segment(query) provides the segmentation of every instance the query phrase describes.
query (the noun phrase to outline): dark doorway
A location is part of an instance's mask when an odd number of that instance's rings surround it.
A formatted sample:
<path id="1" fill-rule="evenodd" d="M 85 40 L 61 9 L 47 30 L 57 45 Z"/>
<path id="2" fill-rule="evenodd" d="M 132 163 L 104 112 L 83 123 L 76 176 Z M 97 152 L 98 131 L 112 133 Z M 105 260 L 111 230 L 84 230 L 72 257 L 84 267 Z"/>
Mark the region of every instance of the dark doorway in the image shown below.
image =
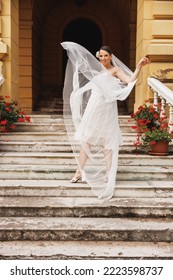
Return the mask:
<path id="1" fill-rule="evenodd" d="M 100 30 L 96 23 L 90 20 L 81 18 L 71 22 L 71 23 L 67 25 L 64 31 L 63 36 L 63 41 L 70 41 L 75 42 L 81 45 L 91 52 L 94 56 L 100 47 L 101 47 L 102 43 L 102 35 Z M 64 75 L 67 60 L 67 56 L 65 50 L 63 53 L 63 73 Z"/>
<path id="2" fill-rule="evenodd" d="M 92 21 L 87 19 L 77 19 L 72 22 L 65 28 L 63 36 L 63 41 L 72 41 L 80 44 L 86 48 L 94 55 L 97 50 L 101 47 L 102 41 L 102 35 L 100 30 L 96 24 Z"/>

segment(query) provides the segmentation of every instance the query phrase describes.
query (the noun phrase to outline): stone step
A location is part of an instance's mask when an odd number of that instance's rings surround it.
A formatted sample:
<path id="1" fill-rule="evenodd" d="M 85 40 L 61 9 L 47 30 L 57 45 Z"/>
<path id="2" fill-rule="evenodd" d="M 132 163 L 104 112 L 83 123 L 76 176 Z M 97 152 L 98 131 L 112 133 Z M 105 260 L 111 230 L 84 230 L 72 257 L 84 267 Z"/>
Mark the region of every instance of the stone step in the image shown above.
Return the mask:
<path id="1" fill-rule="evenodd" d="M 35 141 L 44 142 L 48 141 L 57 142 L 57 139 L 60 143 L 60 141 L 64 142 L 69 142 L 69 139 L 66 132 L 60 131 L 62 132 L 19 132 L 11 131 L 13 132 L 1 133 L 0 136 L 0 143 L 6 144 L 4 143 L 6 143 L 10 141 L 13 142 L 17 141 L 20 142 L 31 142 Z M 123 142 L 134 144 L 132 143 L 136 141 L 136 134 L 134 133 L 124 133 L 122 134 Z"/>
<path id="2" fill-rule="evenodd" d="M 47 114 L 59 114 L 63 115 L 63 108 L 55 106 L 53 108 L 49 108 L 46 106 L 44 107 L 39 107 L 37 108 L 39 115 L 40 113 Z"/>
<path id="3" fill-rule="evenodd" d="M 3 217 L 5 213 L 5 217 L 73 217 L 105 217 L 109 218 L 118 217 L 130 217 L 147 218 L 156 217 L 173 218 L 173 207 L 172 198 L 168 197 L 164 198 L 163 197 L 157 198 L 150 197 L 144 198 L 123 198 L 115 197 L 108 201 L 103 201 L 99 200 L 95 197 L 85 197 L 84 195 L 81 197 L 74 196 L 64 197 L 54 197 L 46 196 L 48 197 L 34 196 L 10 196 L 0 197 L 0 217 Z"/>
<path id="4" fill-rule="evenodd" d="M 70 180 L 76 169 L 76 166 L 70 165 L 72 166 L 64 165 L 25 165 L 12 165 L 8 164 L 0 166 L 0 179 L 40 179 L 63 180 Z M 117 179 L 121 181 L 127 180 L 132 181 L 160 180 L 164 180 L 169 181 L 173 180 L 173 166 L 145 166 L 145 169 L 142 165 L 140 166 L 125 166 L 118 166 Z"/>
<path id="5" fill-rule="evenodd" d="M 0 136 L 0 143 L 3 143 L 4 140 L 4 144 L 8 142 L 8 141 L 15 142 L 15 141 L 22 142 L 32 142 L 39 141 L 43 142 L 47 141 L 51 141 L 53 142 L 59 140 L 57 141 L 69 142 L 69 139 L 66 132 L 24 132 L 10 131 L 12 132 L 1 133 Z M 127 143 L 133 143 L 136 139 L 136 134 L 134 133 L 122 133 L 122 137 L 124 142 Z"/>
<path id="6" fill-rule="evenodd" d="M 33 122 L 29 123 L 17 123 L 17 131 L 23 132 L 24 131 L 30 131 L 28 132 L 37 131 L 45 131 L 54 132 L 61 131 L 65 132 L 66 131 L 66 127 L 65 127 L 64 123 L 58 123 L 38 122 Z M 120 128 L 122 132 L 133 132 L 133 129 L 130 127 L 133 126 L 129 123 L 125 124 L 123 123 L 121 124 L 120 122 Z M 70 124 L 67 126 L 71 127 L 72 125 Z"/>
<path id="7" fill-rule="evenodd" d="M 55 152 L 53 153 L 62 152 L 67 153 L 72 152 L 72 149 L 70 144 L 69 143 L 69 142 L 56 141 L 50 142 L 40 142 L 42 141 L 34 142 L 35 141 L 29 142 L 19 142 L 15 141 L 15 142 L 10 141 L 4 142 L 5 141 L 0 141 L 0 152 L 25 152 L 23 151 L 30 152 Z M 124 145 L 120 147 L 120 153 L 131 153 L 136 154 L 136 148 L 130 143 L 125 143 Z M 170 152 L 173 150 L 173 146 L 170 146 Z M 142 151 L 139 151 L 143 153 L 143 149 L 140 150 Z"/>
<path id="8" fill-rule="evenodd" d="M 50 115 L 42 114 L 31 114 L 30 116 L 32 124 L 33 123 L 57 123 L 64 124 L 64 119 L 62 115 L 63 114 L 48 114 Z M 120 115 L 118 118 L 119 123 L 128 124 L 128 125 L 134 123 L 133 119 L 130 118 L 130 115 L 125 115 L 127 116 Z M 72 122 L 71 118 L 67 119 L 66 118 L 66 122 L 72 123 Z"/>
<path id="9" fill-rule="evenodd" d="M 59 153 L 51 152 L 47 153 L 39 152 L 27 152 L 25 149 L 25 152 L 8 152 L 0 153 L 0 158 L 1 158 L 0 162 L 3 164 L 22 164 L 26 165 L 31 164 L 40 165 L 63 165 L 61 164 L 68 165 L 76 165 L 76 161 L 74 157 L 73 153 Z M 147 166 L 172 166 L 173 168 L 173 155 L 163 156 L 153 156 L 146 154 L 141 155 L 141 154 L 137 155 L 133 154 L 120 154 L 119 156 L 118 163 L 120 166 L 123 165 L 134 166 L 138 165 Z"/>
<path id="10" fill-rule="evenodd" d="M 90 188 L 86 183 L 80 181 L 76 184 L 70 183 L 69 180 L 32 180 L 33 179 L 27 180 L 7 180 L 9 179 L 4 180 L 0 179 L 0 196 L 32 196 L 41 197 L 45 196 L 54 197 L 95 197 Z M 114 193 L 114 197 L 137 198 L 135 197 L 142 198 L 168 198 L 168 199 L 173 197 L 173 181 L 153 181 L 116 181 L 116 187 Z"/>
<path id="11" fill-rule="evenodd" d="M 66 140 L 62 141 L 55 141 L 51 142 L 49 141 L 45 142 L 37 141 L 34 142 L 34 138 L 33 141 L 29 141 L 29 142 L 25 141 L 21 142 L 15 141 L 0 141 L 0 152 L 47 152 L 60 153 L 58 152 L 68 153 L 72 152 L 71 145 Z M 150 148 L 145 147 L 141 147 L 136 150 L 137 149 L 133 146 L 131 142 L 124 142 L 123 146 L 121 146 L 119 152 L 120 154 L 125 153 L 135 155 L 144 154 L 148 154 L 148 149 Z M 169 152 L 170 156 L 173 154 L 173 143 L 169 145 Z"/>
<path id="12" fill-rule="evenodd" d="M 172 242 L 173 238 L 173 220 L 169 218 L 163 220 L 162 218 L 124 218 L 96 218 L 88 217 L 90 218 L 66 217 L 0 217 L 0 241 L 4 241 L 31 240 L 35 241 L 39 240 L 56 241 L 66 241 L 64 240 L 73 241 L 112 241 L 159 242 Z"/>
<path id="13" fill-rule="evenodd" d="M 68 142 L 68 137 L 66 132 L 25 132 L 12 131 L 12 132 L 5 133 L 1 133 L 0 136 L 0 143 L 5 145 L 6 144 L 9 142 L 13 143 L 14 142 L 21 142 L 19 143 L 26 142 L 34 142 L 38 141 L 42 143 L 47 142 Z M 129 134 L 129 138 L 130 140 L 130 136 Z"/>
<path id="14" fill-rule="evenodd" d="M 62 123 L 48 123 L 38 122 L 34 123 L 30 122 L 32 123 L 17 123 L 17 127 L 16 130 L 20 132 L 30 132 L 37 131 L 41 132 L 44 131 L 53 132 L 57 132 L 61 131 L 62 132 L 66 132 L 66 129 L 64 124 Z M 69 126 L 71 126 L 70 123 Z"/>
<path id="15" fill-rule="evenodd" d="M 51 152 L 57 153 L 60 152 L 68 153 L 73 151 L 72 150 L 70 144 L 67 142 L 54 142 L 40 142 L 42 141 L 34 142 L 16 142 L 18 141 L 12 142 L 10 141 L 6 142 L 2 141 L 4 142 L 0 142 L 0 152 Z"/>
<path id="16" fill-rule="evenodd" d="M 155 260 L 158 259 L 163 260 L 169 259 L 169 260 L 173 259 L 173 242 L 139 242 L 105 241 L 40 241 L 6 241 L 0 243 L 0 259 L 4 260 L 11 259 L 16 259 L 39 260 L 43 259 L 48 260 L 82 260 L 87 259 L 92 260 L 96 260 L 100 259 L 107 260 L 115 259 L 119 260 L 130 259 L 147 259 L 145 260 L 151 259 Z"/>

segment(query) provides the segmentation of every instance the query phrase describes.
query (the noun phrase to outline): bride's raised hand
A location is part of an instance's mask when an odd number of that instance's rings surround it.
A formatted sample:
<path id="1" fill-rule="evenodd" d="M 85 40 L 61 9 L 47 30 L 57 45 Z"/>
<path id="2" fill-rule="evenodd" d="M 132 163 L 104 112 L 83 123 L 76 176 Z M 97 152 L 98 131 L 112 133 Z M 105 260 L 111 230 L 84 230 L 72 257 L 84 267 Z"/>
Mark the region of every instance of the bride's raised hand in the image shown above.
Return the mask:
<path id="1" fill-rule="evenodd" d="M 140 68 L 148 64 L 149 63 L 149 59 L 146 57 L 142 57 L 144 58 L 140 58 L 142 59 L 138 62 L 137 67 L 138 68 Z"/>

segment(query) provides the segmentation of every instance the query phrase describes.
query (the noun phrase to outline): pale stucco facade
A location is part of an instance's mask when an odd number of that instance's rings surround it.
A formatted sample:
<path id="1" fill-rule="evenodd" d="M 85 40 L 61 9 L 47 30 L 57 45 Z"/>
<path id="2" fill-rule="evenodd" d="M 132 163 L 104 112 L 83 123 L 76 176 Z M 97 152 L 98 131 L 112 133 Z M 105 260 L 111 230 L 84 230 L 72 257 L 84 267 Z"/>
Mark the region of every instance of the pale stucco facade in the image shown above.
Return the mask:
<path id="1" fill-rule="evenodd" d="M 172 88 L 173 75 L 171 69 L 173 69 L 173 1 L 143 0 L 116 0 L 101 0 L 97 1 L 81 0 L 66 0 L 62 1 L 48 0 L 43 1 L 37 0 L 0 0 L 0 31 L 1 35 L 0 50 L 1 70 L 5 78 L 5 80 L 0 89 L 0 95 L 9 95 L 19 101 L 21 107 L 28 113 L 34 111 L 44 91 L 50 88 L 55 88 L 60 99 L 62 98 L 63 77 L 65 62 L 60 42 L 67 39 L 75 40 L 86 43 L 86 47 L 91 48 L 93 52 L 98 48 L 99 44 L 104 45 L 110 45 L 113 51 L 122 60 L 133 70 L 137 60 L 146 55 L 150 58 L 150 64 L 141 71 L 135 90 L 126 101 L 129 113 L 135 109 L 151 96 L 151 92 L 148 88 L 147 79 L 150 75 L 162 76 L 164 69 L 164 82 L 167 78 L 167 85 Z M 77 29 L 81 26 L 81 32 Z"/>

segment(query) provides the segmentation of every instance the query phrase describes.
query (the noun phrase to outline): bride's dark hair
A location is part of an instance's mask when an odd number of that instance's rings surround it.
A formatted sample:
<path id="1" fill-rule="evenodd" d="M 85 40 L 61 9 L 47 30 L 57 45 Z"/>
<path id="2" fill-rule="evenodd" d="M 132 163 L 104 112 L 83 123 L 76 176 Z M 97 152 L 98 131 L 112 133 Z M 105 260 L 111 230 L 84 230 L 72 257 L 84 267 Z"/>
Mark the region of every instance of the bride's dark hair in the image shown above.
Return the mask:
<path id="1" fill-rule="evenodd" d="M 110 54 L 111 55 L 112 55 L 112 51 L 109 46 L 103 46 L 99 49 L 107 52 Z"/>

